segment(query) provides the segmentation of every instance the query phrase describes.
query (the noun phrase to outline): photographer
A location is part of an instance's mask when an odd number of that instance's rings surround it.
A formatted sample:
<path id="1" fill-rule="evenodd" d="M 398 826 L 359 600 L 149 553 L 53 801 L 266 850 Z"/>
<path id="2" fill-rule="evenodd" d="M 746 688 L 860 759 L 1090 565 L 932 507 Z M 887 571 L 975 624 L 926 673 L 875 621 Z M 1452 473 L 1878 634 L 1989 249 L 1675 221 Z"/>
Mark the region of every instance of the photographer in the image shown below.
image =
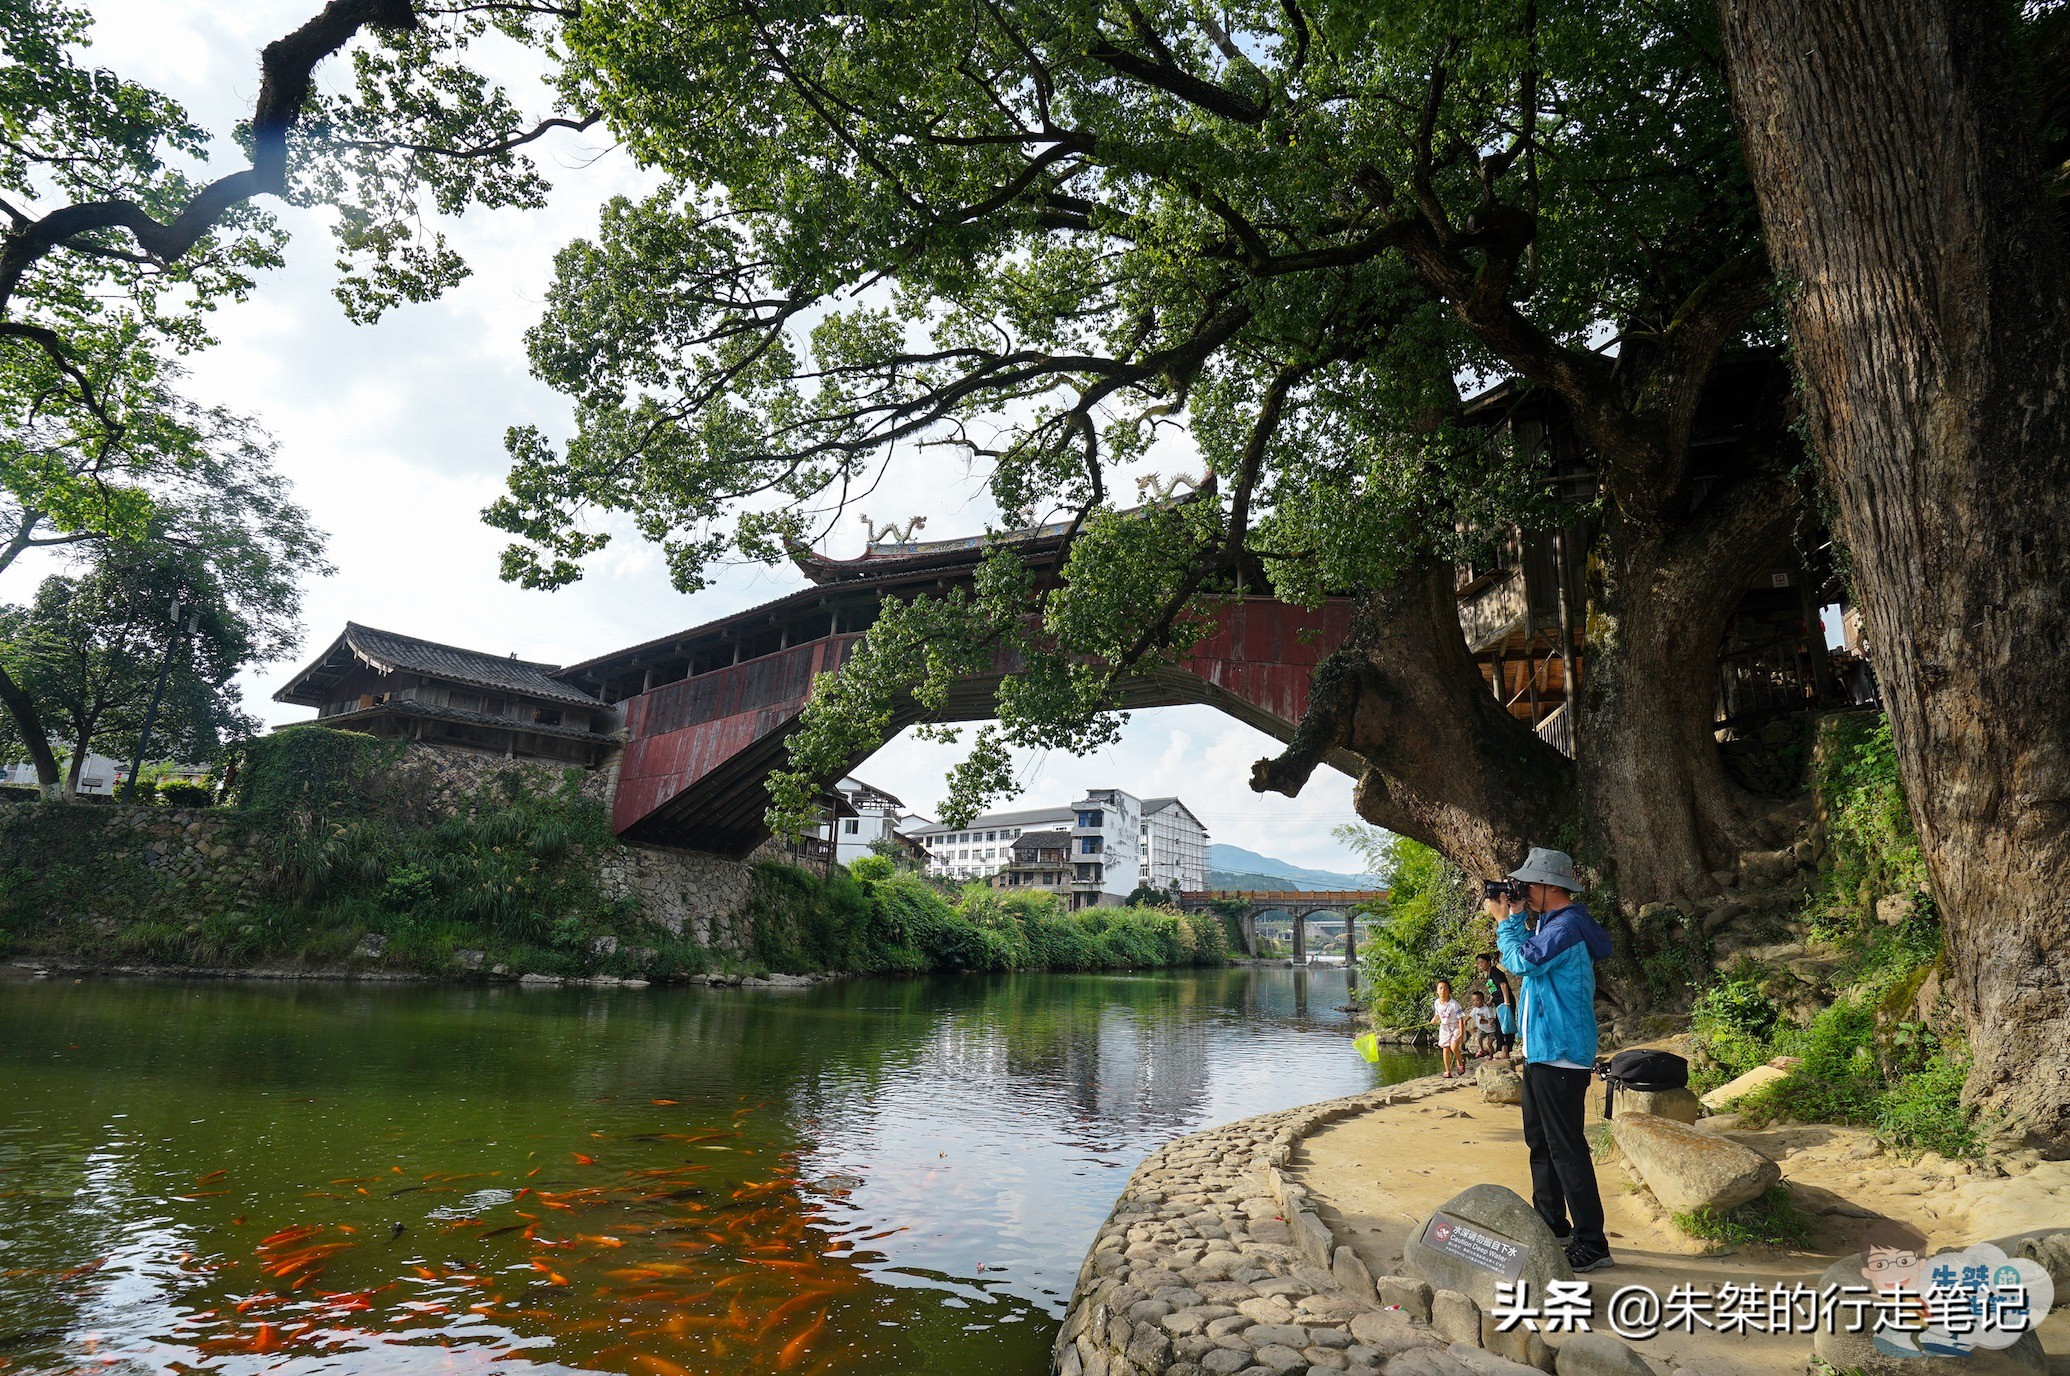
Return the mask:
<path id="1" fill-rule="evenodd" d="M 1532 847 L 1525 863 L 1505 880 L 1484 883 L 1485 910 L 1497 921 L 1496 938 L 1503 966 L 1521 978 L 1520 1013 L 1524 1051 L 1522 1115 L 1524 1139 L 1529 1150 L 1535 1209 L 1564 1243 L 1568 1260 L 1577 1274 L 1612 1265 L 1604 1232 L 1603 1209 L 1584 1128 L 1584 1102 L 1598 1048 L 1594 963 L 1611 955 L 1612 939 L 1573 897 L 1580 887 L 1570 857 L 1562 852 Z"/>

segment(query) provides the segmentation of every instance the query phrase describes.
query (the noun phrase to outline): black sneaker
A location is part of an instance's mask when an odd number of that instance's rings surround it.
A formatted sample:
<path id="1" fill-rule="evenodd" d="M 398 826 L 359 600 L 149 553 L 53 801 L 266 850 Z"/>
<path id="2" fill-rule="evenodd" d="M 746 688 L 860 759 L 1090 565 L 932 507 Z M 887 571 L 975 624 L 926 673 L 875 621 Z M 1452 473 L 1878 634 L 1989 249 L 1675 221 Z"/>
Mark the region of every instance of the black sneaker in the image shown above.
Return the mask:
<path id="1" fill-rule="evenodd" d="M 1578 1274 L 1590 1272 L 1611 1267 L 1615 1264 L 1606 1246 L 1573 1240 L 1567 1243 L 1564 1250 L 1572 1270 Z"/>

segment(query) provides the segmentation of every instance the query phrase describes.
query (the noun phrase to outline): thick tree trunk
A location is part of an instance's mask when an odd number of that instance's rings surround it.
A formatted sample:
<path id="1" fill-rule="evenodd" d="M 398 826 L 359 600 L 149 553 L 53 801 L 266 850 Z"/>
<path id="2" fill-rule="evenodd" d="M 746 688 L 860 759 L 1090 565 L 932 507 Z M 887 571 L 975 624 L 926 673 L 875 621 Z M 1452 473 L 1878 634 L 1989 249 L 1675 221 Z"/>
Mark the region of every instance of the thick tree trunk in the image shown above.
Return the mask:
<path id="1" fill-rule="evenodd" d="M 1735 100 L 1776 276 L 1796 285 L 1789 308 L 1812 434 L 1852 558 L 1907 793 L 1946 926 L 1952 988 L 1976 1054 L 1967 1094 L 2036 1139 L 2070 1149 L 2070 924 L 2062 916 L 2070 877 L 2070 710 L 2063 705 L 2070 627 L 2070 349 L 2061 255 L 2049 217 L 2008 27 L 2017 7 L 1951 0 L 1720 0 Z"/>
<path id="2" fill-rule="evenodd" d="M 64 775 L 63 786 L 63 797 L 69 801 L 78 797 L 80 779 L 88 756 L 88 737 L 83 736 L 76 745 Z"/>
<path id="3" fill-rule="evenodd" d="M 1773 468 L 1746 474 L 1714 493 L 1687 519 L 1672 522 L 1635 520 L 1611 508 L 1591 554 L 1585 666 L 1575 737 L 1586 853 L 1598 866 L 1627 916 L 1649 902 L 1671 903 L 1687 914 L 1721 888 L 1713 873 L 1737 868 L 1740 854 L 1758 840 L 1748 794 L 1726 774 L 1715 736 L 1718 653 L 1731 616 L 1749 584 L 1785 552 L 1797 497 L 1785 474 Z"/>
<path id="4" fill-rule="evenodd" d="M 1494 701 L 1465 647 L 1450 565 L 1432 564 L 1407 575 L 1398 587 L 1365 599 L 1344 647 L 1318 670 L 1308 713 L 1285 755 L 1255 765 L 1252 788 L 1296 794 L 1325 754 L 1346 750 L 1365 764 L 1354 800 L 1365 820 L 1434 847 L 1473 874 L 1504 873 L 1522 860 L 1526 848 L 1573 829 L 1574 766 Z"/>
<path id="5" fill-rule="evenodd" d="M 28 695 L 4 668 L 0 666 L 0 699 L 13 719 L 17 731 L 37 770 L 39 783 L 47 790 L 59 783 L 59 768 L 35 705 Z"/>

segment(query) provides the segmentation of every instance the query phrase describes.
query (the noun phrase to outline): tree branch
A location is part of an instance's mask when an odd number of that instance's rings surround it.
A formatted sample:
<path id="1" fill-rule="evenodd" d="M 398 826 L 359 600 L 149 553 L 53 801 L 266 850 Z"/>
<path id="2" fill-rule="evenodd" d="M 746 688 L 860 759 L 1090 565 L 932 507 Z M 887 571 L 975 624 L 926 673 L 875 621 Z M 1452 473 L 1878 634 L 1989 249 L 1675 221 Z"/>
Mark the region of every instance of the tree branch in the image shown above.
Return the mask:
<path id="1" fill-rule="evenodd" d="M 1265 105 L 1187 72 L 1168 59 L 1152 59 L 1126 50 L 1105 39 L 1094 42 L 1088 53 L 1089 57 L 1116 72 L 1134 79 L 1214 115 L 1247 125 L 1261 124 L 1269 112 Z"/>
<path id="2" fill-rule="evenodd" d="M 82 404 L 101 424 L 111 440 L 119 440 L 123 427 L 106 409 L 91 378 L 79 367 L 61 337 L 53 329 L 26 322 L 0 320 L 0 338 L 19 338 L 36 345 L 73 384 L 77 390 Z"/>
<path id="3" fill-rule="evenodd" d="M 602 114 L 590 113 L 578 120 L 562 117 L 553 117 L 542 120 L 528 132 L 495 142 L 462 149 L 412 143 L 371 140 L 334 140 L 332 146 L 371 151 L 401 151 L 466 160 L 500 155 L 532 143 L 551 131 L 565 129 L 576 132 L 586 131 L 601 121 Z"/>
<path id="4" fill-rule="evenodd" d="M 5 315 L 21 278 L 31 266 L 75 236 L 110 229 L 126 230 L 146 253 L 165 264 L 183 256 L 235 206 L 262 194 L 282 195 L 286 186 L 288 134 L 308 106 L 314 68 L 366 28 L 406 31 L 419 26 L 411 0 L 330 0 L 321 11 L 295 31 L 267 45 L 261 56 L 262 81 L 251 124 L 252 163 L 201 188 L 169 223 L 158 221 L 137 202 L 127 199 L 77 203 L 54 210 L 8 236 L 0 255 L 0 317 Z"/>

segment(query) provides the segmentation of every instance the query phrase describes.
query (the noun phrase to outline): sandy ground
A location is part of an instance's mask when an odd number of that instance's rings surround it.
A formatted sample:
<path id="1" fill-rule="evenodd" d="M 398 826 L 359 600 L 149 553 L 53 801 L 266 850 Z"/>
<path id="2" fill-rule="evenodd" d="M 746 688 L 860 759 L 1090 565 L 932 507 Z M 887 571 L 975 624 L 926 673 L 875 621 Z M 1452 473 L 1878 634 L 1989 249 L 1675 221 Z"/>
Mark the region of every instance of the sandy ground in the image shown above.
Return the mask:
<path id="1" fill-rule="evenodd" d="M 2004 1167 L 1976 1166 L 1930 1157 L 1912 1163 L 1887 1155 L 1865 1130 L 1808 1125 L 1726 1134 L 1778 1160 L 1802 1207 L 1817 1218 L 1812 1251 L 1780 1254 L 1764 1248 L 1714 1250 L 1680 1232 L 1619 1160 L 1597 1164 L 1615 1267 L 1588 1275 L 1599 1316 L 1616 1289 L 1637 1283 L 1664 1295 L 1677 1283 L 1715 1290 L 1722 1283 L 1816 1282 L 1829 1262 L 1856 1250 L 1866 1221 L 1884 1215 L 1917 1225 L 1937 1248 L 2070 1226 L 2070 1162 L 2010 1161 Z M 1288 1170 L 1310 1189 L 1324 1218 L 1377 1275 L 1400 1274 L 1404 1240 L 1434 1209 L 1468 1185 L 1492 1181 L 1530 1198 L 1528 1162 L 1517 1106 L 1486 1104 L 1469 1081 L 1418 1103 L 1389 1106 L 1331 1126 L 1306 1139 Z M 1811 1347 L 1808 1336 L 1719 1334 L 1700 1330 L 1633 1343 L 1642 1353 L 1713 1376 L 1751 1376 L 1803 1371 Z M 2058 1308 L 2041 1333 L 2055 1373 L 2070 1376 L 2070 1296 L 2058 1296 Z M 1601 1095 L 1589 1095 L 1590 1124 L 1600 1121 Z"/>

